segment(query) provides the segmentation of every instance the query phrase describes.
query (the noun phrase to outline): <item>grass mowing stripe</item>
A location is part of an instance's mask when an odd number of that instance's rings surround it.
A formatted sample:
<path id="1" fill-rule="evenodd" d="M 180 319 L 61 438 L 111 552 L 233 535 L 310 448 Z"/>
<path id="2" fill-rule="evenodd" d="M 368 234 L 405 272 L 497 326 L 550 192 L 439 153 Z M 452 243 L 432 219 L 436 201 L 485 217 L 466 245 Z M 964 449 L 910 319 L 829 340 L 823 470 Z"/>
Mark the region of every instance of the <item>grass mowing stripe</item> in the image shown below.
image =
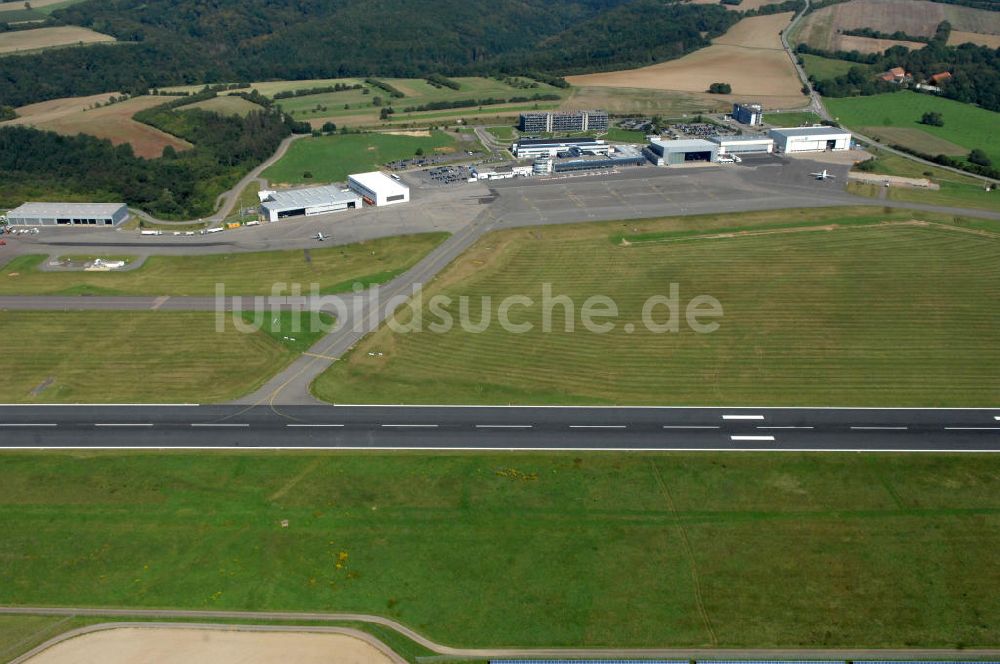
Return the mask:
<path id="1" fill-rule="evenodd" d="M 436 640 L 456 646 L 697 647 L 706 644 L 705 614 L 722 647 L 975 647 L 996 644 L 998 626 L 976 617 L 995 614 L 998 600 L 989 576 L 1000 537 L 1000 458 L 994 455 L 786 454 L 441 453 L 101 453 L 78 451 L 70 453 L 0 453 L 0 514 L 5 530 L 0 542 L 0 604 L 365 612 L 394 618 Z M 481 597 L 490 597 L 489 610 L 469 610 Z M 659 481 L 670 489 L 668 505 Z"/>
<path id="2" fill-rule="evenodd" d="M 490 297 L 494 307 L 508 295 L 523 294 L 535 299 L 536 307 L 515 309 L 514 320 L 535 325 L 527 334 L 508 334 L 493 320 L 483 334 L 468 334 L 456 329 L 444 335 L 393 334 L 383 327 L 313 385 L 317 395 L 333 402 L 578 404 L 582 403 L 802 405 L 993 406 L 1000 391 L 998 342 L 1000 279 L 987 267 L 1000 261 L 1000 244 L 992 238 L 939 226 L 909 223 L 915 213 L 907 211 L 879 214 L 869 208 L 853 213 L 822 211 L 758 214 L 741 218 L 739 229 L 769 230 L 803 222 L 830 227 L 830 231 L 786 232 L 663 244 L 622 246 L 599 229 L 627 227 L 632 237 L 661 237 L 674 233 L 704 233 L 736 228 L 729 217 L 546 228 L 541 239 L 528 230 L 501 231 L 482 240 L 437 280 L 423 301 L 436 293 L 470 297 L 470 319 L 479 320 L 481 298 Z M 680 285 L 682 303 L 703 292 L 717 298 L 725 308 L 719 332 L 702 336 L 683 328 L 676 334 L 651 334 L 641 325 L 643 304 L 649 296 L 667 293 L 672 282 Z M 541 283 L 550 283 L 554 294 L 568 294 L 577 305 L 574 332 L 541 332 Z M 582 331 L 578 306 L 596 293 L 613 297 L 619 312 L 614 329 L 603 335 Z M 936 223 L 950 224 L 947 218 L 919 214 Z M 624 322 L 637 324 L 635 333 L 626 332 Z M 553 317 L 561 326 L 561 309 Z"/>

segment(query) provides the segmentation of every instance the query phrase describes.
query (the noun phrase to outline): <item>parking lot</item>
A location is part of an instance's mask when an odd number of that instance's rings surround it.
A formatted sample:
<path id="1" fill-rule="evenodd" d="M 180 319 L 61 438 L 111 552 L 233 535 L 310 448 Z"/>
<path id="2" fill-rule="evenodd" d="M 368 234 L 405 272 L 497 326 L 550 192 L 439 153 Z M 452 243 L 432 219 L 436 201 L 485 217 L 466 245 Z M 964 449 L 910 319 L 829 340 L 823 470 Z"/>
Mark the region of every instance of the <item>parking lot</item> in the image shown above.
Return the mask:
<path id="1" fill-rule="evenodd" d="M 425 168 L 408 174 L 411 178 L 415 178 L 420 184 L 427 186 L 444 186 L 462 183 L 466 183 L 471 176 L 470 167 L 463 164 L 442 166 L 430 168 Z"/>

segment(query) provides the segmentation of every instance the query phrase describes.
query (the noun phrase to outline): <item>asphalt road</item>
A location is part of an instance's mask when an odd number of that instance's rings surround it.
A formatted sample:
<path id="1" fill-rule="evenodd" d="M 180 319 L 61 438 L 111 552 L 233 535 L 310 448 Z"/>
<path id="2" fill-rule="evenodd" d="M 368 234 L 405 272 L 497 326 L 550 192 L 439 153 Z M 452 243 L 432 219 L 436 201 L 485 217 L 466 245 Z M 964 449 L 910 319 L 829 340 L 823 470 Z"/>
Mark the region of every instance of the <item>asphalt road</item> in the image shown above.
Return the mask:
<path id="1" fill-rule="evenodd" d="M 611 407 L 349 406 L 126 405 L 0 405 L 0 448 L 151 448 L 529 450 L 685 450 L 1000 452 L 1000 409 L 910 409 Z"/>

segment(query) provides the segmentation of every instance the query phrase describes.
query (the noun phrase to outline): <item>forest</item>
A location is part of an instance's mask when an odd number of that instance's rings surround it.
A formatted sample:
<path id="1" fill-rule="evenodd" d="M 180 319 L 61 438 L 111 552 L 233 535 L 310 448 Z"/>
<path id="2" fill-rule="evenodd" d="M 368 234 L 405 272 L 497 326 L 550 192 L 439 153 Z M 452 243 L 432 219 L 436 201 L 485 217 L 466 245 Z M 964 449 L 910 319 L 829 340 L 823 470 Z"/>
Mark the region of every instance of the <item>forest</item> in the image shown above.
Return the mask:
<path id="1" fill-rule="evenodd" d="M 0 60 L 0 97 L 6 105 L 17 106 L 48 99 L 116 91 L 138 94 L 150 88 L 236 80 L 301 79 L 351 76 L 421 77 L 464 75 L 527 75 L 534 70 L 552 76 L 578 72 L 638 66 L 677 57 L 700 47 L 735 23 L 741 15 L 718 5 L 694 5 L 671 0 L 494 0 L 486 12 L 479 4 L 456 0 L 372 0 L 368 2 L 330 2 L 326 0 L 114 0 L 87 0 L 53 12 L 53 22 L 85 26 L 130 43 L 127 59 L 117 45 L 97 45 L 83 49 L 62 49 Z"/>
<path id="2" fill-rule="evenodd" d="M 201 110 L 179 110 L 168 105 L 136 113 L 136 118 L 192 142 L 195 148 L 178 153 L 168 146 L 160 159 L 150 160 L 136 157 L 128 144 L 114 146 L 108 141 L 85 135 L 69 136 L 18 126 L 0 127 L 0 177 L 5 185 L 0 190 L 0 206 L 14 206 L 39 194 L 84 197 L 88 200 L 122 200 L 162 218 L 187 218 L 211 215 L 217 193 L 233 186 L 243 175 L 275 151 L 281 140 L 292 132 L 291 123 L 283 113 L 271 110 L 250 113 L 247 117 L 227 116 Z M 186 97 L 176 102 L 187 104 L 198 97 Z"/>

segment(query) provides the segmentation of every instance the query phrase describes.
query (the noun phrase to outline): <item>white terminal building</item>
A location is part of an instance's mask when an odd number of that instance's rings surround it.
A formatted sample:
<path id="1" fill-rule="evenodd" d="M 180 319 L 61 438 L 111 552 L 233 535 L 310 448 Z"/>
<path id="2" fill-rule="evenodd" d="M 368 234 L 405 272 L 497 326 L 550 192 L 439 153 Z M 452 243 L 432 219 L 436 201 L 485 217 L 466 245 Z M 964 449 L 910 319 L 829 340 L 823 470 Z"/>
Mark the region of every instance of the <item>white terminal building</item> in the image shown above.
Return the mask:
<path id="1" fill-rule="evenodd" d="M 774 139 L 776 151 L 788 154 L 803 152 L 837 151 L 850 149 L 852 134 L 840 128 L 825 126 L 813 126 L 811 127 L 785 128 L 770 129 L 769 135 Z"/>
<path id="2" fill-rule="evenodd" d="M 274 222 L 282 219 L 299 216 L 309 216 L 362 207 L 362 198 L 353 192 L 334 185 L 277 191 L 264 190 L 259 192 L 261 212 L 268 221 Z"/>
<path id="3" fill-rule="evenodd" d="M 123 203 L 70 203 L 28 202 L 8 212 L 6 216 L 9 226 L 82 226 L 115 227 L 129 217 L 127 206 Z"/>
<path id="4" fill-rule="evenodd" d="M 379 171 L 348 175 L 348 187 L 361 196 L 366 204 L 379 206 L 409 202 L 409 187 L 397 180 Z"/>

